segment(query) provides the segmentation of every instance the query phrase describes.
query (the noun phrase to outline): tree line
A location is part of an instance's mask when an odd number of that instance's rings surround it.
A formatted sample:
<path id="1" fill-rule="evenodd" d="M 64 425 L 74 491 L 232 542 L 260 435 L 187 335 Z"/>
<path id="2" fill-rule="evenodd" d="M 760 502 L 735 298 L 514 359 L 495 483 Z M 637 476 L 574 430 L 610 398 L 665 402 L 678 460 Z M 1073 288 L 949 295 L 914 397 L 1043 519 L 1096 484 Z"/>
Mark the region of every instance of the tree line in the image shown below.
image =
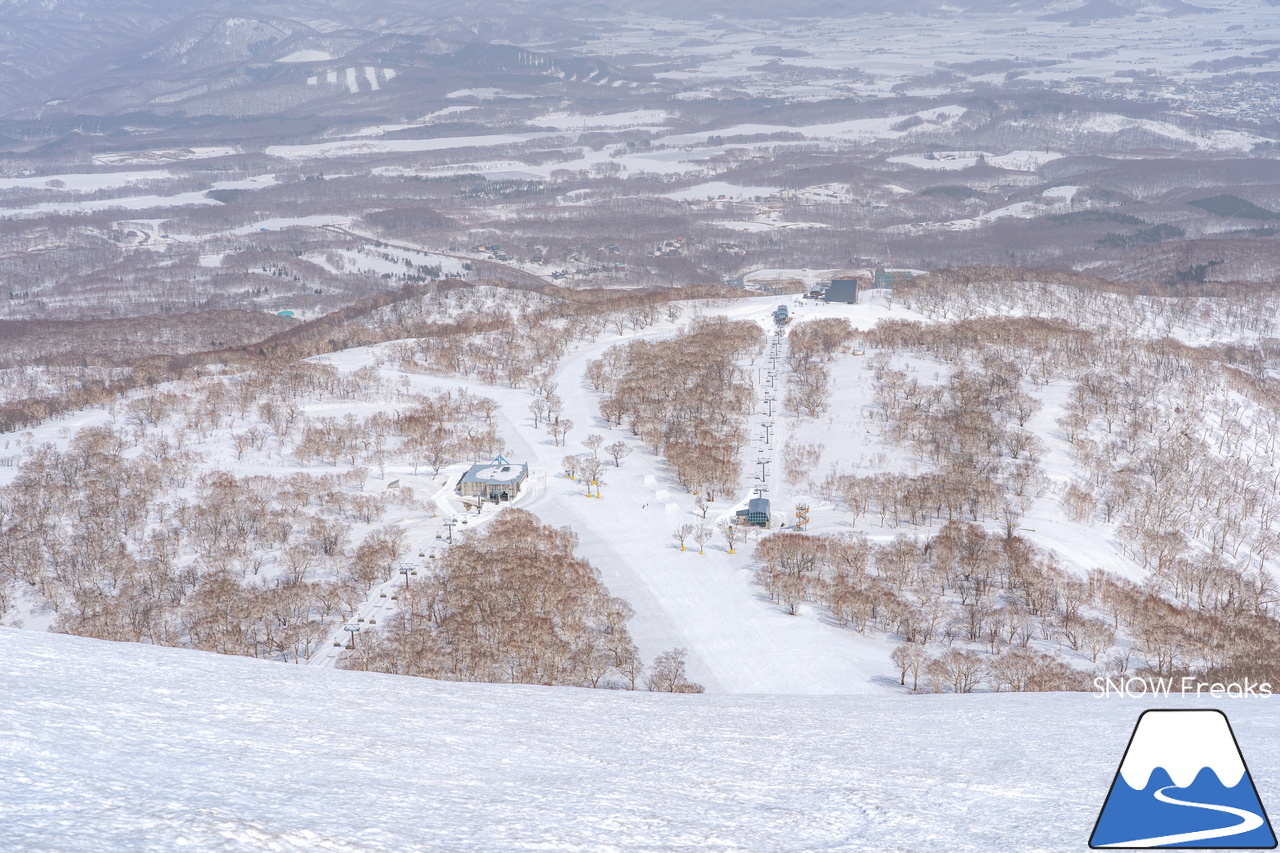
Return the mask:
<path id="1" fill-rule="evenodd" d="M 742 361 L 752 362 L 764 351 L 765 335 L 755 322 L 706 317 L 696 319 L 672 338 L 659 341 L 642 340 L 614 346 L 587 366 L 587 378 L 601 395 L 600 413 L 613 427 L 625 425 L 655 453 L 666 457 L 683 487 L 692 492 L 701 492 L 714 501 L 716 495 L 734 494 L 742 481 L 741 451 L 748 439 L 745 418 L 755 409 L 753 379 Z"/>
<path id="2" fill-rule="evenodd" d="M 633 689 L 640 687 L 667 692 L 702 692 L 685 674 L 684 651 L 677 649 L 662 654 L 646 669 L 626 626 L 633 613 L 627 602 L 609 595 L 593 565 L 574 554 L 578 539 L 571 530 L 543 525 L 529 512 L 509 507 L 480 530 L 469 532 L 447 549 L 424 576 L 409 582 L 397 594 L 398 613 L 376 631 L 363 635 L 341 661 L 342 667 L 448 680 Z"/>

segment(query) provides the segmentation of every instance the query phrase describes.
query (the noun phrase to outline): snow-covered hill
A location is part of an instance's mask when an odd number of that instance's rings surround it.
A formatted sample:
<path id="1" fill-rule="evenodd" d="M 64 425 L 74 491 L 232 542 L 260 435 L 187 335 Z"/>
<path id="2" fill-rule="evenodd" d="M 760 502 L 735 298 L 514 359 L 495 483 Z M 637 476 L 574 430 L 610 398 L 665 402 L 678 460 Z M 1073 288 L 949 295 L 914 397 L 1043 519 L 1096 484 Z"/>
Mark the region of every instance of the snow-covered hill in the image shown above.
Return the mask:
<path id="1" fill-rule="evenodd" d="M 903 698 L 694 696 L 460 684 L 270 664 L 254 660 L 0 629 L 0 848 L 16 851 L 380 851 L 469 850 L 762 851 L 1082 851 L 1143 703 L 1078 695 L 986 695 Z M 1280 726 L 1269 702 L 1245 700 L 1224 703 L 1265 805 L 1280 796 Z"/>

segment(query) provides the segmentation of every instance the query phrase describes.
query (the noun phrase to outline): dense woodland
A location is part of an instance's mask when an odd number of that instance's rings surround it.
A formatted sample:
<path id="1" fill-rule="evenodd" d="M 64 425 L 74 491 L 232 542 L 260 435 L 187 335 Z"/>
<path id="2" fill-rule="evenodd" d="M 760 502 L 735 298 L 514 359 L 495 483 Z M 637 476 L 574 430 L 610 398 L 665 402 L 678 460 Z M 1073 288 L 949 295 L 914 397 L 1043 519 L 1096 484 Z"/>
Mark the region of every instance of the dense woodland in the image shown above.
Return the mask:
<path id="1" fill-rule="evenodd" d="M 700 318 L 671 339 L 655 342 L 639 341 L 609 349 L 602 358 L 588 365 L 587 376 L 595 389 L 601 392 L 600 413 L 611 425 L 625 425 L 654 452 L 667 458 L 680 482 L 689 492 L 703 492 L 710 500 L 735 494 L 742 478 L 742 450 L 747 441 L 744 418 L 754 409 L 754 393 L 749 364 L 764 351 L 765 334 L 755 322 Z"/>
<path id="2" fill-rule="evenodd" d="M 79 409 L 104 404 L 137 389 L 216 373 L 285 370 L 295 361 L 356 346 L 417 338 L 418 351 L 435 370 L 476 372 L 487 382 L 522 381 L 546 371 L 527 357 L 516 359 L 484 350 L 473 340 L 482 335 L 504 342 L 504 349 L 525 344 L 536 358 L 546 358 L 562 350 L 567 340 L 593 339 L 609 325 L 617 330 L 646 325 L 684 301 L 717 300 L 745 295 L 723 287 L 649 291 L 573 290 L 498 279 L 489 284 L 452 281 L 410 285 L 363 299 L 349 307 L 259 338 L 263 318 L 241 312 L 200 313 L 179 318 L 141 318 L 117 325 L 109 335 L 102 334 L 108 324 L 78 322 L 0 326 L 0 333 L 13 335 L 9 369 L 0 368 L 0 433 L 20 430 Z M 183 329 L 226 337 L 210 350 L 194 339 L 171 353 L 152 355 L 156 341 L 180 335 Z M 95 353 L 86 349 L 95 339 L 104 343 Z M 411 365 L 413 350 L 402 354 Z"/>
<path id="3" fill-rule="evenodd" d="M 1259 678 L 1272 672 L 1280 644 L 1272 563 L 1280 498 L 1280 391 L 1268 371 L 1280 363 L 1268 293 L 1247 285 L 1203 285 L 1202 296 L 1060 274 L 975 269 L 919 278 L 895 297 L 931 320 L 884 320 L 865 330 L 842 318 L 797 323 L 788 332 L 785 410 L 800 424 L 827 416 L 852 362 L 869 390 L 861 416 L 891 452 L 871 470 L 830 458 L 820 444 L 788 443 L 781 462 L 791 486 L 837 503 L 849 530 L 768 535 L 751 552 L 764 594 L 790 612 L 812 604 L 855 632 L 885 632 L 903 642 L 895 657 L 904 683 L 918 689 L 1076 689 L 1094 672 Z M 58 449 L 12 431 L 0 460 L 18 475 L 0 494 L 0 612 L 32 595 L 57 631 L 300 661 L 407 556 L 387 517 L 426 509 L 409 491 L 367 489 L 392 464 L 430 472 L 504 451 L 493 400 L 465 391 L 410 395 L 377 368 L 394 367 L 409 375 L 446 374 L 530 391 L 530 422 L 567 448 L 574 425 L 563 414 L 553 371 L 574 344 L 678 321 L 687 310 L 664 293 L 552 292 L 443 282 L 376 299 L 354 311 L 294 327 L 257 348 L 192 354 L 175 374 L 161 366 L 13 368 L 14 387 L 50 394 L 69 408 L 88 400 L 106 406 L 107 418 Z M 624 636 L 626 607 L 602 591 L 595 571 L 573 555 L 572 536 L 514 512 L 486 538 L 471 536 L 435 568 L 420 567 L 402 620 L 366 634 L 347 666 L 472 679 L 687 690 L 678 649 L 647 668 L 600 638 Z M 721 533 L 729 550 L 748 537 L 706 524 L 706 502 L 737 495 L 763 333 L 759 324 L 698 315 L 667 337 L 614 345 L 584 371 L 605 422 L 628 430 L 669 463 L 673 478 L 700 499 L 704 524 L 681 524 L 675 540 L 703 548 Z M 1048 501 L 1072 524 L 1094 526 L 1116 539 L 1134 568 L 1130 578 L 1088 566 L 1070 567 L 1020 534 L 1025 514 Z M 597 490 L 627 451 L 581 428 L 589 454 L 567 455 L 564 466 Z M 552 561 L 521 576 L 483 568 L 516 559 L 526 534 L 557 542 Z M 298 358 L 381 341 L 374 366 L 349 371 Z M 236 464 L 294 471 L 243 475 L 210 460 L 235 458 Z M 540 605 L 515 612 L 498 601 L 524 600 L 534 589 Z M 1069 479 L 1050 479 L 1044 463 L 1069 461 Z M 99 398 L 76 382 L 96 370 Z M 1174 336 L 1191 330 L 1206 341 L 1193 347 Z M 878 545 L 864 538 L 872 530 L 896 537 Z M 57 412 L 26 413 L 31 426 Z M 553 602 L 573 617 L 548 617 Z"/>
<path id="4" fill-rule="evenodd" d="M 924 470 L 851 473 L 835 462 L 825 476 L 813 472 L 823 447 L 791 444 L 783 460 L 795 484 L 840 501 L 854 527 L 900 531 L 892 545 L 871 545 L 858 534 L 834 537 L 777 534 L 760 543 L 758 579 L 774 600 L 794 610 L 804 601 L 817 602 L 855 630 L 882 629 L 920 646 L 895 653 L 913 684 L 941 690 L 1014 689 L 1005 658 L 1046 668 L 1033 683 L 1079 687 L 1084 672 L 1190 674 L 1215 680 L 1273 676 L 1280 651 L 1279 590 L 1272 571 L 1280 465 L 1276 452 L 1280 391 L 1265 371 L 1273 364 L 1272 313 L 1248 311 L 1269 296 L 1252 288 L 1229 288 L 1205 297 L 1147 295 L 1096 280 L 1047 276 L 1010 288 L 987 270 L 925 278 L 902 296 L 941 322 L 884 321 L 863 332 L 831 319 L 801 324 L 791 332 L 792 410 L 809 418 L 827 409 L 826 366 L 838 345 L 856 339 L 867 348 L 874 403 L 863 414 L 885 439 Z M 1055 501 L 1068 521 L 1110 530 L 1145 578 L 1141 584 L 1097 568 L 1083 578 L 1017 534 L 1023 516 L 1040 499 Z M 1174 330 L 1190 326 L 1220 330 L 1245 344 L 1189 346 L 1171 337 L 1132 335 L 1134 329 Z M 1042 470 L 1047 441 L 1061 441 L 1075 475 L 1055 484 Z M 1064 401 L 1051 435 L 1029 428 L 1050 393 Z M 1052 316 L 997 316 L 1022 310 Z M 930 380 L 917 365 L 938 366 Z"/>
<path id="5" fill-rule="evenodd" d="M 387 511 L 428 511 L 408 489 L 365 489 L 370 477 L 391 462 L 432 470 L 446 463 L 489 457 L 503 448 L 492 424 L 493 402 L 461 390 L 432 396 L 403 396 L 395 413 L 308 415 L 303 407 L 321 401 L 353 405 L 394 393 L 373 370 L 346 374 L 324 365 L 296 363 L 287 370 L 204 380 L 181 391 L 152 392 L 131 399 L 102 425 L 78 430 L 64 451 L 49 445 L 26 446 L 15 479 L 0 495 L 0 610 L 8 609 L 17 590 L 27 590 L 53 618 L 53 629 L 102 638 L 149 642 L 271 658 L 305 659 L 324 636 L 406 557 L 399 532 L 383 524 Z M 239 464 L 285 472 L 237 476 Z M 237 466 L 218 465 L 230 453 Z"/>
<path id="6" fill-rule="evenodd" d="M 178 646 L 302 662 L 410 556 L 387 515 L 434 512 L 408 489 L 371 489 L 370 477 L 384 482 L 388 464 L 434 473 L 448 465 L 490 458 L 506 449 L 494 422 L 495 402 L 462 389 L 428 395 L 408 394 L 373 367 L 344 372 L 326 364 L 223 350 L 230 363 L 186 369 L 188 378 L 159 390 L 140 389 L 127 368 L 99 368 L 104 377 L 105 422 L 76 432 L 65 449 L 33 444 L 29 433 L 8 440 L 0 464 L 19 468 L 13 482 L 0 493 L 0 617 L 17 604 L 17 595 L 55 630 L 102 638 Z M 682 307 L 645 293 L 606 302 L 584 293 L 571 302 L 534 293 L 441 285 L 399 300 L 382 300 L 347 318 L 300 328 L 274 345 L 297 354 L 400 336 L 376 361 L 412 373 L 451 373 L 530 389 L 550 432 L 562 443 L 572 423 L 560 417 L 551 371 L 572 341 L 649 326 L 660 316 L 679 317 Z M 620 636 L 609 672 L 597 671 L 600 659 L 508 672 L 512 680 L 687 692 L 700 689 L 684 675 L 684 652 L 671 649 L 645 668 L 626 637 L 627 605 L 602 593 L 592 568 L 574 560 L 570 538 L 565 551 L 551 555 L 543 571 L 582 569 L 556 596 L 572 598 L 585 590 L 610 622 L 601 629 L 595 614 L 583 624 Z M 512 590 L 480 585 L 464 608 L 490 597 L 478 630 L 489 631 Z M 517 512 L 495 528 L 494 543 L 531 532 L 566 537 Z M 535 636 L 523 625 L 516 633 L 535 657 L 560 655 L 558 631 Z M 450 677 L 487 680 L 494 673 L 477 663 L 451 670 Z M 241 466 L 265 469 L 264 475 L 238 475 Z M 351 665 L 383 668 L 363 658 Z M 27 425 L 48 416 L 36 409 Z M 614 465 L 627 449 L 613 448 Z"/>
<path id="7" fill-rule="evenodd" d="M 508 509 L 480 531 L 470 533 L 449 548 L 424 577 L 411 581 L 398 594 L 398 611 L 387 626 L 356 645 L 343 660 L 347 668 L 451 680 L 636 689 L 641 686 L 663 692 L 701 692 L 702 688 L 685 678 L 681 649 L 659 655 L 647 672 L 625 625 L 633 613 L 627 602 L 609 595 L 593 566 L 573 554 L 578 540 L 570 529 L 548 527 L 524 510 Z"/>

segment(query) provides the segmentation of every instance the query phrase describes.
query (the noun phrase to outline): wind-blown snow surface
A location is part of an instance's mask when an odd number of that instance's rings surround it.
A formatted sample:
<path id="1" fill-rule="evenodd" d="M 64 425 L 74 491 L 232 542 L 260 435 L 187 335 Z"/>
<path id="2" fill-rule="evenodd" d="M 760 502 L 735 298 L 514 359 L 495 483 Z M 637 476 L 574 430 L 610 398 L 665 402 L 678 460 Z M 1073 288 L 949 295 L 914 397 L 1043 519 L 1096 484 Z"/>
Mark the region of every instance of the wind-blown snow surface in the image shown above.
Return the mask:
<path id="1" fill-rule="evenodd" d="M 983 695 L 904 698 L 691 696 L 437 682 L 285 665 L 178 650 L 0 629 L 0 849 L 20 851 L 414 851 L 606 850 L 621 851 L 1083 851 L 1142 703 L 1078 695 Z M 1227 707 L 1265 804 L 1280 794 L 1280 725 L 1269 700 L 1240 700 Z"/>

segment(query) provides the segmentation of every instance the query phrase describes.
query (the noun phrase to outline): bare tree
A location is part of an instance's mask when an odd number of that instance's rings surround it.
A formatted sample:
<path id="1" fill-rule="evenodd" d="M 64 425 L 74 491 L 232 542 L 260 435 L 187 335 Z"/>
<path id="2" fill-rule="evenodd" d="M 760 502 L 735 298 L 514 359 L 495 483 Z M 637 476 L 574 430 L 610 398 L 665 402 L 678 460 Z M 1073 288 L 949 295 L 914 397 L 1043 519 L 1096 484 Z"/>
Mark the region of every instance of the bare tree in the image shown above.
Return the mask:
<path id="1" fill-rule="evenodd" d="M 680 647 L 663 653 L 658 656 L 645 680 L 646 686 L 650 691 L 680 693 L 704 693 L 704 687 L 688 680 L 686 673 L 686 651 Z"/>
<path id="2" fill-rule="evenodd" d="M 604 469 L 604 462 L 596 457 L 584 455 L 579 457 L 579 469 L 583 475 L 583 479 L 587 487 L 587 496 L 591 495 L 592 486 L 596 487 L 596 495 L 600 495 L 601 474 Z"/>
<path id="3" fill-rule="evenodd" d="M 548 411 L 548 403 L 546 398 L 542 396 L 537 396 L 529 403 L 529 409 L 533 416 L 535 429 L 539 429 L 543 417 L 545 417 Z"/>
<path id="4" fill-rule="evenodd" d="M 700 554 L 704 553 L 704 548 L 706 544 L 714 535 L 714 528 L 705 524 L 698 524 L 693 531 L 692 537 L 698 545 Z"/>
<path id="5" fill-rule="evenodd" d="M 743 539 L 744 532 L 743 528 L 731 521 L 725 521 L 719 526 L 719 530 L 724 539 L 730 554 L 735 554 L 735 544 Z"/>
<path id="6" fill-rule="evenodd" d="M 582 461 L 582 456 L 575 454 L 569 454 L 562 458 L 562 464 L 568 475 L 571 479 L 575 479 Z"/>
<path id="7" fill-rule="evenodd" d="M 919 675 L 928 657 L 924 645 L 917 643 L 905 643 L 896 647 L 891 654 L 891 659 L 900 671 L 900 684 L 905 685 L 905 680 L 908 674 L 912 675 L 913 682 L 910 689 L 914 692 L 918 689 Z"/>
<path id="8" fill-rule="evenodd" d="M 941 692 L 948 687 L 955 693 L 969 693 L 981 682 L 986 668 L 981 656 L 969 650 L 950 649 L 939 657 L 928 660 L 924 669 L 934 692 Z"/>
<path id="9" fill-rule="evenodd" d="M 606 450 L 613 459 L 615 463 L 615 467 L 620 467 L 620 460 L 632 452 L 631 448 L 627 446 L 624 442 L 620 440 L 608 446 Z"/>
<path id="10" fill-rule="evenodd" d="M 548 430 L 552 435 L 554 442 L 557 446 L 564 446 L 567 434 L 574 426 L 572 420 L 565 418 L 563 419 L 558 418 L 548 422 Z"/>

